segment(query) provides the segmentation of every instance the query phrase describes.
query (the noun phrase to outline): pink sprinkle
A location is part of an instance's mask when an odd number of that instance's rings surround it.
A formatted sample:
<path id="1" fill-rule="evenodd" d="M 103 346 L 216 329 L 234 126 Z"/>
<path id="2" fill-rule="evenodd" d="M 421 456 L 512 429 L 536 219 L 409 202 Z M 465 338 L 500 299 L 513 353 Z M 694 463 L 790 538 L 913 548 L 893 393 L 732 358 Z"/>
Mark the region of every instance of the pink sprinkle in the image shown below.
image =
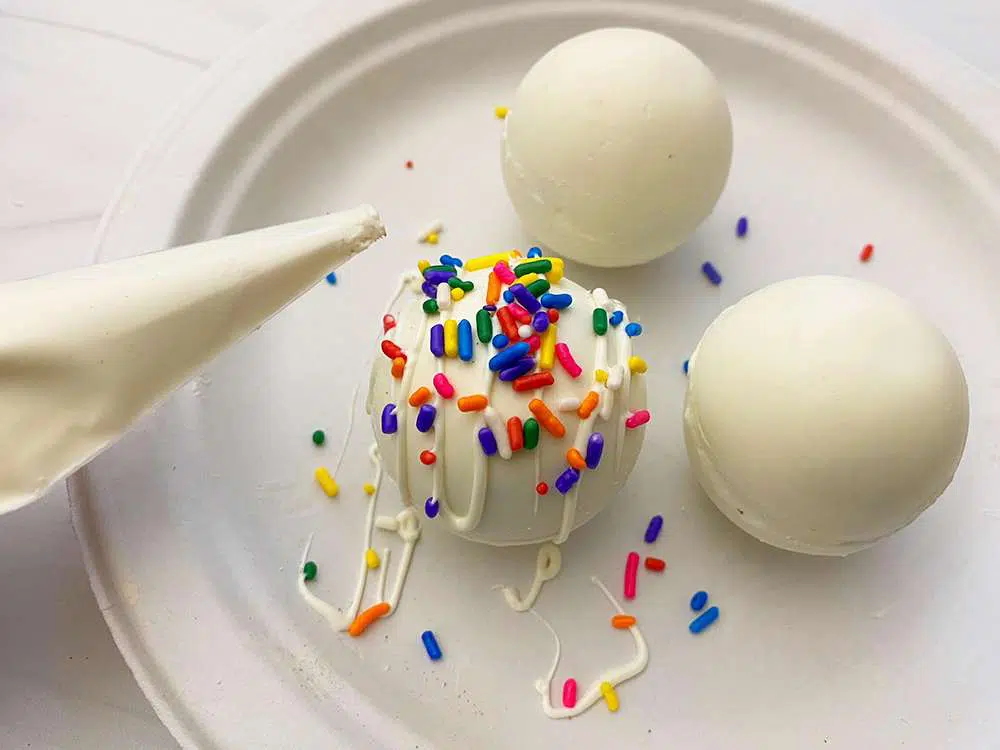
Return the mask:
<path id="1" fill-rule="evenodd" d="M 651 416 L 648 410 L 640 410 L 633 413 L 626 419 L 625 424 L 628 429 L 634 429 L 650 422 Z"/>
<path id="2" fill-rule="evenodd" d="M 563 690 L 563 698 L 562 698 L 564 707 L 571 709 L 575 707 L 577 700 L 577 684 L 576 680 L 572 678 L 568 678 L 564 683 Z"/>
<path id="3" fill-rule="evenodd" d="M 498 261 L 495 265 L 493 270 L 497 277 L 502 282 L 509 285 L 514 283 L 517 278 L 513 271 L 510 268 L 506 261 Z"/>
<path id="4" fill-rule="evenodd" d="M 386 333 L 397 325 L 396 320 L 394 316 L 390 314 L 383 315 L 383 332 Z"/>
<path id="5" fill-rule="evenodd" d="M 433 378 L 433 383 L 438 393 L 445 399 L 451 399 L 455 393 L 454 387 L 444 373 L 436 373 Z"/>
<path id="6" fill-rule="evenodd" d="M 526 340 L 529 345 L 529 353 L 534 354 L 540 347 L 540 337 L 536 334 L 531 336 Z"/>
<path id="7" fill-rule="evenodd" d="M 582 369 L 575 360 L 567 344 L 558 342 L 555 346 L 555 354 L 560 364 L 572 378 L 577 378 L 582 374 Z"/>
<path id="8" fill-rule="evenodd" d="M 639 566 L 640 558 L 636 552 L 629 552 L 627 559 L 624 578 L 624 595 L 625 599 L 630 600 L 634 599 L 636 594 L 637 571 Z"/>
<path id="9" fill-rule="evenodd" d="M 522 306 L 516 302 L 513 302 L 507 305 L 507 306 L 513 316 L 519 323 L 530 324 L 532 320 L 532 315 Z"/>

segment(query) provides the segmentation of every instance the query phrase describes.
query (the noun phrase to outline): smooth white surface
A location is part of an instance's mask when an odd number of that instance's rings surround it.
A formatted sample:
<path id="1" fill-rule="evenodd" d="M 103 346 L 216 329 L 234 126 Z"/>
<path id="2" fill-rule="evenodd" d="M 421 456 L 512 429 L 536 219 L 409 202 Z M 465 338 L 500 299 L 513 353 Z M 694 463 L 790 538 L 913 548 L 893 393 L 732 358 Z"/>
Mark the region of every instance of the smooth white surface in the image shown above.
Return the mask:
<path id="1" fill-rule="evenodd" d="M 784 280 L 754 292 L 720 314 L 710 325 L 691 356 L 684 412 L 685 441 L 692 469 L 706 493 L 733 522 L 761 540 L 786 550 L 842 557 L 865 548 L 905 526 L 934 502 L 951 482 L 965 445 L 969 421 L 969 394 L 960 362 L 942 333 L 905 300 L 881 285 L 845 276 L 810 276 Z"/>
<path id="2" fill-rule="evenodd" d="M 106 0 L 79 3 L 66 0 L 5 0 L 0 3 L 0 95 L 5 103 L 0 154 L 5 176 L 0 183 L 0 249 L 3 279 L 19 278 L 87 262 L 89 236 L 123 169 L 165 109 L 214 59 L 286 7 L 273 0 L 153 1 L 140 4 Z M 109 637 L 85 579 L 61 490 L 47 500 L 5 518 L 0 525 L 0 632 L 0 745 L 6 748 L 176 747 L 139 693 Z M 796 6 L 833 16 L 846 5 L 867 15 L 876 8 L 898 24 L 921 32 L 991 73 L 1000 75 L 1000 57 L 994 39 L 1000 11 L 993 3 L 977 1 L 891 0 L 831 3 L 826 0 L 801 0 Z M 873 722 L 908 727 L 911 717 L 878 715 Z M 929 747 L 917 729 L 909 728 L 907 747 Z M 899 567 L 900 579 L 922 586 L 919 573 Z M 870 606 L 887 611 L 895 601 L 891 591 Z M 965 87 L 966 81 L 943 75 L 940 85 Z M 807 633 L 792 628 L 788 633 L 793 643 L 808 639 Z M 963 710 L 951 713 L 953 721 L 977 719 Z"/>
<path id="3" fill-rule="evenodd" d="M 599 337 L 593 331 L 593 312 L 600 297 L 565 277 L 552 285 L 552 293 L 569 293 L 574 303 L 562 311 L 556 328 L 560 342 L 568 345 L 583 373 L 571 379 L 557 361 L 551 369 L 556 383 L 542 391 L 516 392 L 486 366 L 497 349 L 480 344 L 473 331 L 475 360 L 467 363 L 451 358 L 436 358 L 429 350 L 429 325 L 439 321 L 426 315 L 421 306 L 425 298 L 419 276 L 405 287 L 392 309 L 398 322 L 388 337 L 410 354 L 402 382 L 391 377 L 391 361 L 376 347 L 368 406 L 375 434 L 389 474 L 401 486 L 410 503 L 422 511 L 427 497 L 439 499 L 441 523 L 467 539 L 500 545 L 539 543 L 554 539 L 558 541 L 620 499 L 620 491 L 635 464 L 643 442 L 644 430 L 625 430 L 624 421 L 630 412 L 645 408 L 646 384 L 643 375 L 624 374 L 614 392 L 595 381 L 595 369 L 626 371 L 632 351 L 642 352 L 643 338 L 629 339 L 622 325 Z M 440 370 L 450 379 L 458 397 L 485 394 L 502 429 L 491 427 L 499 446 L 509 447 L 487 461 L 477 437 L 488 413 L 462 413 L 454 402 L 434 397 L 437 414 L 434 431 L 420 434 L 415 424 L 416 409 L 408 405 L 407 397 L 421 385 L 436 393 L 431 379 Z M 561 397 L 584 398 L 592 389 L 603 401 L 584 421 L 575 414 L 558 415 L 566 434 L 559 440 L 542 428 L 538 449 L 511 454 L 506 435 L 507 419 L 515 416 L 525 421 L 532 416 L 527 406 L 532 399 L 541 398 L 554 411 Z M 583 454 L 592 431 L 604 435 L 604 458 L 596 471 L 586 471 L 565 497 L 556 489 L 556 479 L 567 467 L 566 452 L 574 447 Z M 490 269 L 461 274 L 476 287 L 444 313 L 453 320 L 472 320 L 485 303 Z M 398 432 L 386 436 L 380 429 L 381 413 L 387 402 L 396 405 Z M 438 458 L 432 469 L 418 461 L 422 450 L 434 450 Z M 542 480 L 552 488 L 547 497 L 537 497 L 534 488 Z M 607 303 L 627 316 L 623 303 Z"/>
<path id="4" fill-rule="evenodd" d="M 354 209 L 108 262 L 11 283 L 0 289 L 0 318 L 19 322 L 0 337 L 0 450 L 8 459 L 0 469 L 0 515 L 33 502 L 120 437 L 132 423 L 164 401 L 170 393 L 193 377 L 223 350 L 238 342 L 326 275 L 386 234 L 379 216 L 370 205 Z"/>
<path id="5" fill-rule="evenodd" d="M 999 585 L 990 574 L 996 532 L 983 520 L 993 462 L 990 400 L 974 411 L 968 458 L 947 498 L 904 534 L 848 561 L 813 561 L 764 548 L 726 523 L 693 489 L 680 440 L 680 419 L 655 418 L 646 435 L 648 449 L 619 508 L 582 528 L 563 548 L 563 573 L 546 587 L 542 612 L 565 638 L 567 670 L 591 674 L 619 661 L 604 618 L 589 617 L 588 575 L 620 576 L 622 558 L 655 510 L 672 519 L 661 546 L 674 564 L 635 604 L 636 615 L 659 623 L 645 688 L 622 691 L 622 722 L 593 715 L 564 727 L 542 718 L 530 687 L 550 653 L 543 633 L 510 611 L 491 584 L 523 580 L 531 570 L 531 550 L 497 550 L 463 543 L 429 523 L 397 614 L 361 643 L 341 640 L 299 602 L 292 585 L 305 537 L 315 529 L 314 557 L 327 574 L 317 588 L 342 601 L 357 557 L 343 542 L 355 538 L 366 444 L 350 445 L 340 500 L 332 505 L 311 483 L 318 454 L 306 439 L 318 419 L 334 429 L 353 385 L 368 373 L 361 352 L 382 309 L 372 293 L 426 250 L 408 241 L 349 263 L 336 290 L 316 289 L 209 369 L 210 387 L 186 389 L 75 481 L 75 518 L 109 622 L 157 708 L 185 745 L 208 747 L 287 745 L 291 726 L 297 746 L 372 746 L 507 747 L 513 730 L 535 747 L 593 743 L 729 745 L 734 734 L 777 749 L 831 742 L 866 747 L 906 741 L 914 731 L 929 745 L 990 737 L 996 655 L 982 653 L 979 622 L 953 615 L 973 608 L 988 618 Z M 964 117 L 884 58 L 908 47 L 880 31 L 875 55 L 846 38 L 760 4 L 705 0 L 696 7 L 578 3 L 477 5 L 438 0 L 386 15 L 330 40 L 336 10 L 326 3 L 284 25 L 231 61 L 142 159 L 107 222 L 101 257 L 119 257 L 158 237 L 165 244 L 301 215 L 361 192 L 382 206 L 389 228 L 421 226 L 429 214 L 446 220 L 447 250 L 524 245 L 496 177 L 497 91 L 511 90 L 530 61 L 567 33 L 626 20 L 673 33 L 712 65 L 730 97 L 739 156 L 718 211 L 684 250 L 630 272 L 569 271 L 583 284 L 625 284 L 635 316 L 655 332 L 653 414 L 679 414 L 684 383 L 679 364 L 718 309 L 771 280 L 806 273 L 861 273 L 900 289 L 949 335 L 967 366 L 971 391 L 987 391 L 995 370 L 992 353 L 980 343 L 998 333 L 993 286 L 1000 154 L 974 124 L 995 125 L 997 89 L 971 78 L 952 91 Z M 723 609 L 723 626 L 696 640 L 686 635 L 686 597 L 704 585 Z M 417 646 L 417 633 L 430 625 L 447 644 L 449 658 L 432 666 Z M 920 77 L 964 73 L 935 57 L 908 63 Z M 715 290 L 696 271 L 707 256 L 725 269 L 727 283 Z M 732 225 L 740 212 L 755 216 L 750 240 L 736 243 Z M 880 249 L 878 265 L 858 265 L 856 248 L 872 238 Z M 799 698 L 779 726 L 761 720 L 791 695 Z M 932 606 L 927 587 L 949 590 L 949 607 Z M 519 41 L 483 56 L 499 33 Z M 959 681 L 977 690 L 958 701 L 949 686 Z M 432 168 L 403 170 L 405 157 Z M 167 572 L 150 550 L 172 559 Z M 889 714 L 909 724 L 876 721 Z"/>
<path id="6" fill-rule="evenodd" d="M 527 233 L 554 252 L 592 266 L 621 267 L 648 262 L 680 246 L 712 211 L 725 185 L 732 159 L 733 130 L 725 96 L 711 70 L 691 50 L 665 35 L 640 28 L 609 27 L 581 34 L 555 46 L 534 63 L 516 89 L 504 129 L 503 175 L 507 193 Z"/>

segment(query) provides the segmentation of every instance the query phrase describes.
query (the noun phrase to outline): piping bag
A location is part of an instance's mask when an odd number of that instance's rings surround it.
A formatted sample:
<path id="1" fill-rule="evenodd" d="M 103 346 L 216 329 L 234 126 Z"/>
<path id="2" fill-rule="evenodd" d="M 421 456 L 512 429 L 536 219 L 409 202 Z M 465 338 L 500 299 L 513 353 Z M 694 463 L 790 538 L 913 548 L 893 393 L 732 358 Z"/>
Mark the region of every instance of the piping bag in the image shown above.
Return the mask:
<path id="1" fill-rule="evenodd" d="M 186 382 L 219 353 L 248 334 L 319 281 L 324 275 L 386 235 L 380 217 L 371 206 L 360 208 L 46 276 L 0 285 L 0 414 L 0 515 L 28 504 L 116 441 L 132 424 Z"/>

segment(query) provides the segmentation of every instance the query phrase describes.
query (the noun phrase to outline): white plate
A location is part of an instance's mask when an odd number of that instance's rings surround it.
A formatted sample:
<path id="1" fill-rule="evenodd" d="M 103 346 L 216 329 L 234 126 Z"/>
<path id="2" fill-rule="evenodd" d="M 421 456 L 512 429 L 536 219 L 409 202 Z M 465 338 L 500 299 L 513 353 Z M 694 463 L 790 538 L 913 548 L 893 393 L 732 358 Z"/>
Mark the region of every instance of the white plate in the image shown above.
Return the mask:
<path id="1" fill-rule="evenodd" d="M 991 630 L 1000 612 L 997 379 L 1000 152 L 978 126 L 1000 111 L 997 93 L 968 70 L 923 48 L 856 25 L 881 52 L 773 6 L 742 0 L 639 2 L 430 0 L 406 4 L 324 3 L 272 28 L 211 75 L 141 158 L 102 228 L 99 256 L 105 259 L 371 201 L 383 210 L 392 238 L 343 269 L 337 287 L 319 287 L 217 363 L 73 481 L 74 516 L 97 594 L 116 639 L 159 715 L 187 748 L 445 748 L 660 747 L 751 748 L 992 746 L 999 741 L 1000 657 Z M 368 427 L 362 419 L 340 476 L 342 495 L 331 503 L 316 489 L 310 474 L 320 460 L 329 464 L 343 435 L 351 388 L 364 377 L 372 333 L 395 274 L 425 254 L 414 233 L 438 216 L 448 227 L 440 251 L 466 256 L 528 242 L 516 226 L 499 181 L 497 104 L 505 104 L 530 62 L 554 43 L 585 29 L 615 24 L 644 25 L 678 37 L 714 67 L 730 96 L 737 153 L 730 183 L 716 212 L 684 249 L 646 268 L 601 274 L 573 269 L 584 284 L 600 279 L 647 324 L 640 348 L 649 361 L 653 420 L 639 467 L 618 506 L 574 535 L 564 549 L 564 574 L 545 590 L 538 606 L 564 636 L 563 671 L 583 683 L 631 653 L 631 639 L 608 629 L 609 607 L 587 580 L 598 573 L 618 592 L 623 562 L 654 511 L 666 515 L 666 533 L 655 548 L 671 565 L 663 577 L 644 576 L 633 610 L 645 628 L 653 657 L 648 673 L 619 689 L 623 709 L 615 716 L 598 706 L 582 719 L 560 723 L 543 718 L 532 682 L 549 668 L 552 639 L 532 616 L 512 613 L 491 585 L 527 583 L 536 550 L 491 550 L 445 537 L 429 522 L 398 614 L 355 641 L 333 632 L 297 597 L 295 582 L 302 543 L 315 530 L 320 593 L 344 601 L 353 583 L 367 469 Z M 846 560 L 806 558 L 764 547 L 732 527 L 692 486 L 681 441 L 682 362 L 705 326 L 724 305 L 772 280 L 820 271 L 881 280 L 914 301 L 950 335 L 967 369 L 974 409 L 964 466 L 946 496 L 913 526 L 881 545 Z M 699 639 L 688 635 L 688 597 L 703 587 L 722 609 L 721 622 Z M 425 628 L 437 631 L 446 659 L 432 665 L 418 642 Z M 726 277 L 719 289 L 707 286 L 697 270 L 709 258 Z M 316 426 L 328 429 L 329 447 L 314 450 L 308 437 Z M 750 238 L 733 239 L 735 218 L 750 216 Z M 872 264 L 861 266 L 856 255 L 867 241 L 877 246 Z M 397 508 L 392 492 L 381 500 L 384 513 Z"/>

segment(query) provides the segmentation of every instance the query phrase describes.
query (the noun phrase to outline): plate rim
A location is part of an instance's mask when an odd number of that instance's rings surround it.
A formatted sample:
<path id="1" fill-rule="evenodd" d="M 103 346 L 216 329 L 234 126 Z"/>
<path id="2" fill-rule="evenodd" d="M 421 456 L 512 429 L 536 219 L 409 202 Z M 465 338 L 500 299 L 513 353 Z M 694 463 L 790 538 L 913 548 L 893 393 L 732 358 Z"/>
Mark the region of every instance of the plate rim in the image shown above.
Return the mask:
<path id="1" fill-rule="evenodd" d="M 902 72 L 966 120 L 967 124 L 1000 152 L 1000 88 L 1000 84 L 948 49 L 934 43 L 915 32 L 892 26 L 884 18 L 833 7 L 818 13 L 789 6 L 789 0 L 731 0 L 781 15 L 793 22 L 857 48 Z M 203 72 L 168 111 L 129 164 L 118 183 L 93 235 L 89 262 L 98 262 L 103 245 L 143 172 L 156 164 L 149 162 L 159 148 L 171 142 L 196 107 L 242 63 L 262 47 L 260 42 L 303 26 L 317 13 L 337 20 L 327 35 L 331 38 L 401 9 L 424 4 L 424 0 L 370 0 L 364 4 L 341 0 L 300 0 L 295 7 L 260 27 Z M 101 543 L 100 518 L 92 509 L 85 467 L 66 480 L 72 524 L 92 591 L 117 647 L 154 711 L 183 750 L 201 750 L 217 746 L 205 737 L 201 720 L 162 683 L 156 670 L 146 664 L 146 650 L 134 633 L 132 620 L 126 609 L 115 605 L 117 593 Z M 654 4 L 688 5 L 684 0 L 653 0 Z M 489 5 L 489 0 L 474 0 L 465 7 Z M 233 121 L 253 103 L 245 102 Z"/>

